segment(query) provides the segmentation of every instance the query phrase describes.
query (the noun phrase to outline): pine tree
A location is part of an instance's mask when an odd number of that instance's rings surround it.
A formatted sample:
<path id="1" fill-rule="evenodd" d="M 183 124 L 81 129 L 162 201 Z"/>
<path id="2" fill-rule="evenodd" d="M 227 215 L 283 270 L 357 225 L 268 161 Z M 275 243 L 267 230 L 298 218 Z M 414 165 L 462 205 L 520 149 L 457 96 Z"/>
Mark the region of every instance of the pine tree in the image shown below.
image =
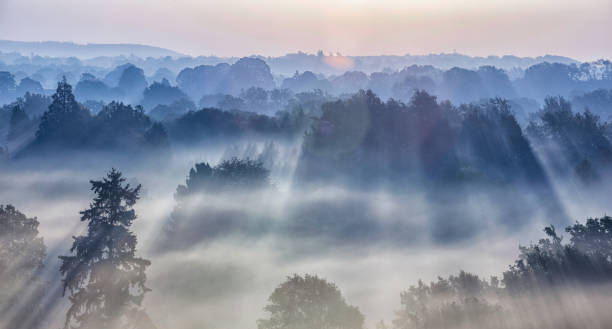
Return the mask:
<path id="1" fill-rule="evenodd" d="M 49 106 L 49 110 L 43 114 L 37 133 L 36 132 L 37 143 L 53 143 L 56 145 L 76 145 L 82 143 L 85 136 L 88 130 L 88 124 L 91 117 L 89 111 L 79 104 L 76 100 L 72 92 L 72 86 L 68 83 L 65 78 L 59 83 L 56 92 L 52 97 L 52 102 Z"/>
<path id="2" fill-rule="evenodd" d="M 87 235 L 75 237 L 71 250 L 74 255 L 60 257 L 62 263 L 60 269 L 63 279 L 64 295 L 68 289 L 71 305 L 66 315 L 65 328 L 152 328 L 153 326 L 141 306 L 144 296 L 150 289 L 145 286 L 146 276 L 145 271 L 151 261 L 135 256 L 137 241 L 135 234 L 129 230 L 133 222 L 137 217 L 133 207 L 138 199 L 141 186 L 132 187 L 128 184 L 124 185 L 125 180 L 120 172 L 113 169 L 100 181 L 90 181 L 95 196 L 89 208 L 81 212 L 81 221 L 86 222 L 88 226 Z"/>

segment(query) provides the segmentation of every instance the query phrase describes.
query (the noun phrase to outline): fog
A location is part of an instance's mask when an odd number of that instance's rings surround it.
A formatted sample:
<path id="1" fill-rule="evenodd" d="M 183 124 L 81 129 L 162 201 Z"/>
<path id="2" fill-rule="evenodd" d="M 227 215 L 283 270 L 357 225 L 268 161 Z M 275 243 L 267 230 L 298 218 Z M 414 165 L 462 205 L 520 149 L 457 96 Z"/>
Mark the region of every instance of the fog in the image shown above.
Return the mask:
<path id="1" fill-rule="evenodd" d="M 133 329 L 175 328 L 298 329 L 609 328 L 612 320 L 605 310 L 612 287 L 612 219 L 609 214 L 612 171 L 612 63 L 606 59 L 582 63 L 563 56 L 515 57 L 473 57 L 457 54 L 355 56 L 298 53 L 275 57 L 184 57 L 165 49 L 134 45 L 96 45 L 0 43 L 18 47 L 17 51 L 0 53 L 0 328 Z M 59 58 L 17 53 L 43 49 Z M 82 57 L 62 57 L 67 48 Z M 121 54 L 132 49 L 142 57 Z"/>
<path id="2" fill-rule="evenodd" d="M 148 284 L 152 289 L 143 305 L 160 328 L 253 328 L 256 320 L 264 316 L 263 307 L 271 291 L 289 274 L 315 273 L 336 283 L 350 303 L 357 305 L 366 316 L 366 327 L 374 329 L 380 320 L 390 322 L 399 308 L 399 293 L 422 278 L 427 281 L 463 270 L 485 277 L 501 273 L 516 257 L 518 244 L 526 245 L 541 238 L 541 227 L 557 220 L 546 216 L 542 209 L 526 219 L 517 218 L 511 224 L 500 222 L 508 210 L 498 206 L 512 199 L 492 201 L 476 191 L 462 200 L 461 206 L 433 203 L 424 192 L 415 189 L 396 194 L 388 190 L 362 191 L 333 185 L 305 188 L 290 182 L 297 161 L 296 145 L 287 144 L 282 147 L 271 172 L 272 188 L 260 191 L 225 194 L 199 195 L 186 207 L 215 208 L 224 216 L 219 222 L 213 219 L 198 223 L 184 223 L 193 234 L 177 238 L 179 243 L 166 248 L 164 228 L 172 215 L 176 185 L 184 184 L 187 172 L 197 162 L 218 163 L 221 159 L 249 149 L 255 154 L 265 146 L 261 143 L 177 152 L 163 167 L 121 160 L 88 161 L 86 153 L 63 166 L 37 170 L 40 164 L 33 165 L 27 161 L 5 168 L 1 177 L 0 200 L 40 220 L 40 232 L 48 248 L 44 274 L 54 287 L 58 285 L 57 256 L 68 252 L 71 236 L 84 233 L 85 225 L 78 220 L 80 211 L 86 208 L 91 198 L 88 181 L 103 176 L 110 166 L 121 168 L 130 182 L 143 185 L 142 199 L 134 206 L 138 217 L 132 228 L 139 238 L 138 252 L 144 257 L 153 261 L 148 273 Z M 554 186 L 569 219 L 579 219 L 607 213 L 609 191 L 602 188 L 596 193 L 583 194 L 561 182 Z M 325 211 L 337 212 L 327 217 L 323 212 L 311 218 L 297 217 L 307 222 L 289 222 L 295 210 L 318 201 Z M 52 300 L 53 308 L 47 321 L 49 327 L 60 327 L 67 304 L 65 299 Z M 470 232 L 436 232 L 436 225 L 451 225 L 455 219 Z M 447 208 L 448 224 L 432 221 L 432 212 Z M 230 212 L 238 214 L 236 223 L 226 215 Z M 591 198 L 595 194 L 605 195 L 599 199 Z M 572 300 L 579 304 L 576 295 L 572 294 Z"/>

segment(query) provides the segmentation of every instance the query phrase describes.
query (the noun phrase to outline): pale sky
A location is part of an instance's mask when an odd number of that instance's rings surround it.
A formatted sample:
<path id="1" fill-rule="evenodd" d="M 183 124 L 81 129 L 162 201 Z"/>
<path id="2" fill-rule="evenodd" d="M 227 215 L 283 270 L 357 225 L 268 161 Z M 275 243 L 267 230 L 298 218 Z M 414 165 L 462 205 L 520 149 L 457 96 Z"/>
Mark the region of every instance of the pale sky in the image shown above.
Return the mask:
<path id="1" fill-rule="evenodd" d="M 192 55 L 240 56 L 253 54 L 268 55 L 279 55 L 300 50 L 307 52 L 340 52 L 346 55 L 421 54 L 457 51 L 469 55 L 504 55 L 533 56 L 551 54 L 568 56 L 581 60 L 612 58 L 612 0 L 343 0 L 213 0 L 0 0 L 0 39 L 32 41 L 56 40 L 83 43 L 138 43 L 164 47 Z"/>

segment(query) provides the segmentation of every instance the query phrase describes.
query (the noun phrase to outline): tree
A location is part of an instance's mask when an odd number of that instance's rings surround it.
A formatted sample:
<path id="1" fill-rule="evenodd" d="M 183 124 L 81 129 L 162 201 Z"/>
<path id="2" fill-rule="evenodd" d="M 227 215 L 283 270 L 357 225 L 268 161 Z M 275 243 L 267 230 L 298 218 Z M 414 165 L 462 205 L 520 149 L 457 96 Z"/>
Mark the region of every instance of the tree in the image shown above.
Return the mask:
<path id="1" fill-rule="evenodd" d="M 193 102 L 185 98 L 173 102 L 167 105 L 161 104 L 156 106 L 148 112 L 148 116 L 155 120 L 168 122 L 174 120 L 190 111 L 195 111 L 196 107 Z"/>
<path id="2" fill-rule="evenodd" d="M 495 316 L 500 314 L 501 309 L 499 305 L 490 303 L 487 299 L 494 298 L 500 290 L 496 276 L 491 278 L 491 283 L 482 280 L 476 275 L 462 271 L 457 275 L 452 275 L 447 278 L 438 277 L 437 281 L 432 282 L 428 285 L 419 280 L 419 282 L 400 294 L 402 309 L 397 312 L 397 317 L 393 322 L 395 328 L 402 329 L 447 328 L 472 328 L 481 327 L 490 328 L 499 321 Z"/>
<path id="3" fill-rule="evenodd" d="M 0 206 L 0 328 L 27 328 L 37 320 L 35 316 L 40 309 L 39 300 L 45 291 L 46 283 L 37 277 L 37 273 L 42 269 L 44 260 L 46 256 L 46 248 L 42 238 L 38 236 L 38 227 L 39 223 L 37 219 L 28 217 L 11 205 Z"/>
<path id="4" fill-rule="evenodd" d="M 147 85 L 143 70 L 137 67 L 132 65 L 125 68 L 122 73 L 118 83 L 117 87 L 125 93 L 127 101 L 137 101 L 141 96 Z"/>
<path id="5" fill-rule="evenodd" d="M 269 94 L 270 102 L 272 107 L 275 111 L 279 111 L 283 109 L 289 102 L 292 97 L 292 92 L 288 89 L 273 89 Z"/>
<path id="6" fill-rule="evenodd" d="M 156 245 L 163 250 L 171 248 L 183 248 L 210 238 L 225 234 L 242 232 L 261 233 L 266 225 L 252 226 L 260 220 L 257 213 L 253 213 L 251 207 L 263 207 L 262 201 L 264 193 L 274 193 L 273 185 L 269 182 L 269 172 L 262 163 L 248 159 L 242 159 L 232 158 L 214 166 L 204 163 L 198 163 L 190 170 L 185 183 L 178 186 L 175 195 L 175 206 L 164 228 L 164 236 L 161 244 Z M 231 199 L 232 203 L 214 202 L 220 197 Z"/>
<path id="7" fill-rule="evenodd" d="M 570 103 L 562 97 L 550 97 L 545 100 L 544 107 L 529 124 L 526 130 L 534 145 L 542 151 L 546 160 L 556 172 L 561 174 L 574 173 L 583 160 L 587 159 L 589 163 L 591 174 L 596 174 L 603 170 L 608 170 L 612 164 L 612 143 L 606 136 L 606 126 L 600 122 L 599 117 L 587 110 L 582 113 L 574 113 Z"/>
<path id="8" fill-rule="evenodd" d="M 52 102 L 52 98 L 51 97 L 39 94 L 33 94 L 26 92 L 24 96 L 19 98 L 18 101 L 21 105 L 26 113 L 31 118 L 40 117 L 48 110 L 49 106 Z"/>
<path id="9" fill-rule="evenodd" d="M 9 126 L 9 131 L 7 137 L 10 141 L 18 137 L 28 129 L 30 125 L 29 126 L 30 121 L 25 111 L 21 106 L 17 105 L 12 109 Z"/>
<path id="10" fill-rule="evenodd" d="M 63 293 L 69 292 L 71 305 L 66 315 L 65 328 L 152 328 L 151 322 L 141 306 L 144 296 L 150 289 L 145 286 L 146 276 L 145 271 L 151 261 L 135 256 L 137 240 L 136 235 L 129 229 L 136 217 L 133 207 L 139 197 L 141 186 L 132 187 L 128 184 L 124 185 L 125 179 L 120 172 L 113 169 L 100 181 L 90 181 L 95 196 L 89 208 L 80 212 L 82 222 L 86 222 L 88 226 L 87 235 L 75 237 L 70 251 L 75 255 L 60 256 Z"/>
<path id="11" fill-rule="evenodd" d="M 142 107 L 138 106 L 134 108 L 130 105 L 126 105 L 122 103 L 112 102 L 102 109 L 93 119 L 87 141 L 94 147 L 104 149 L 136 149 L 143 144 L 146 131 L 151 127 L 152 123 L 148 116 L 146 116 Z"/>
<path id="12" fill-rule="evenodd" d="M 250 111 L 259 112 L 266 112 L 268 105 L 268 92 L 264 89 L 260 87 L 251 87 L 242 91 L 240 94 L 240 98 L 244 100 L 246 108 Z"/>
<path id="13" fill-rule="evenodd" d="M 86 135 L 90 118 L 90 113 L 77 102 L 72 92 L 72 87 L 68 83 L 65 77 L 58 84 L 56 92 L 52 97 L 53 101 L 49 106 L 49 110 L 43 114 L 36 136 L 36 143 L 41 144 L 52 143 L 58 146 L 73 146 L 82 143 L 83 139 Z"/>
<path id="14" fill-rule="evenodd" d="M 160 149 L 168 148 L 169 145 L 167 132 L 162 124 L 158 122 L 154 122 L 149 130 L 147 130 L 144 136 L 145 140 L 145 144 L 153 148 Z"/>
<path id="15" fill-rule="evenodd" d="M 145 109 L 151 110 L 158 105 L 167 105 L 184 100 L 189 101 L 189 97 L 180 89 L 177 87 L 171 86 L 167 79 L 163 79 L 161 83 L 159 82 L 155 82 L 145 89 L 144 89 L 142 102 L 141 103 Z"/>
<path id="16" fill-rule="evenodd" d="M 231 96 L 232 95 L 225 95 L 223 98 L 217 105 L 220 109 L 227 110 L 243 110 L 245 106 L 245 103 L 243 99 Z"/>
<path id="17" fill-rule="evenodd" d="M 577 222 L 573 225 L 566 228 L 566 231 L 571 235 L 570 242 L 576 249 L 592 257 L 601 258 L 602 261 L 606 261 L 612 263 L 612 217 L 608 216 L 605 216 L 601 218 L 590 218 L 583 224 Z"/>
<path id="18" fill-rule="evenodd" d="M 84 73 L 74 89 L 74 93 L 76 98 L 81 101 L 88 101 L 86 100 L 109 102 L 115 99 L 122 97 L 122 93 L 117 89 L 113 89 L 108 86 L 102 81 L 98 79 L 90 73 Z"/>
<path id="19" fill-rule="evenodd" d="M 546 227 L 544 231 L 548 237 L 539 240 L 537 244 L 519 247 L 520 253 L 519 257 L 503 275 L 503 282 L 509 293 L 530 293 L 551 287 L 569 285 L 578 285 L 587 286 L 597 284 L 608 284 L 612 278 L 612 253 L 609 248 L 612 244 L 612 218 L 605 216 L 601 218 L 590 218 L 583 224 L 577 222 L 564 230 L 571 235 L 569 243 L 562 243 L 562 237 L 557 234 L 554 226 Z"/>
<path id="20" fill-rule="evenodd" d="M 22 96 L 26 94 L 26 93 L 37 94 L 43 94 L 44 90 L 41 84 L 37 81 L 27 77 L 23 79 L 22 79 L 19 84 L 16 88 L 16 92 L 18 96 Z"/>
<path id="21" fill-rule="evenodd" d="M 263 309 L 270 314 L 269 319 L 258 319 L 258 329 L 363 329 L 364 317 L 357 307 L 347 304 L 339 289 L 332 283 L 318 277 L 307 274 L 303 277 L 295 274 L 275 289 L 269 298 L 269 304 Z"/>
<path id="22" fill-rule="evenodd" d="M 0 71 L 0 103 L 4 103 L 12 101 L 15 93 L 16 85 L 13 75 L 9 72 L 4 71 Z"/>
<path id="23" fill-rule="evenodd" d="M 455 67 L 443 73 L 439 92 L 441 97 L 447 98 L 456 103 L 466 103 L 489 97 L 487 90 L 479 74 L 474 71 L 456 67 Z"/>
<path id="24" fill-rule="evenodd" d="M 266 169 L 261 162 L 248 159 L 243 159 L 232 158 L 232 159 L 223 161 L 216 166 L 212 167 L 207 163 L 198 163 L 190 171 L 185 185 L 179 185 L 176 194 L 178 198 L 201 192 L 216 193 L 220 191 L 227 190 L 235 191 L 241 189 L 253 189 L 269 187 L 269 170 Z"/>

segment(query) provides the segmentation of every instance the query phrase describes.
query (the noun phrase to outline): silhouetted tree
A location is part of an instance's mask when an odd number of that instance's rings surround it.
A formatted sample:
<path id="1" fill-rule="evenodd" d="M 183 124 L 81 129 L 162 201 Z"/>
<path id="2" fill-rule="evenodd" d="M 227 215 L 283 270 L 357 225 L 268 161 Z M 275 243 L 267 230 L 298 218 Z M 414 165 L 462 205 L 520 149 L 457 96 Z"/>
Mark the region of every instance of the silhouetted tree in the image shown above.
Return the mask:
<path id="1" fill-rule="evenodd" d="M 45 112 L 49 109 L 49 106 L 52 102 L 52 98 L 48 96 L 37 94 L 26 93 L 23 97 L 18 99 L 18 101 L 26 113 L 31 118 L 37 118 L 41 116 Z"/>
<path id="2" fill-rule="evenodd" d="M 281 110 L 287 106 L 292 97 L 292 92 L 288 89 L 272 89 L 269 94 L 270 101 L 270 105 L 275 112 Z"/>
<path id="3" fill-rule="evenodd" d="M 185 183 L 178 186 L 175 195 L 176 204 L 167 223 L 164 228 L 164 248 L 175 247 L 184 247 L 192 243 L 196 243 L 219 234 L 246 232 L 258 232 L 262 230 L 262 226 L 253 219 L 256 215 L 249 211 L 245 205 L 261 206 L 265 198 L 263 193 L 274 192 L 273 186 L 269 180 L 269 172 L 262 163 L 248 159 L 233 159 L 223 161 L 214 167 L 206 163 L 198 163 L 190 170 Z M 231 198 L 235 204 L 216 204 L 215 199 L 221 196 Z"/>
<path id="4" fill-rule="evenodd" d="M 122 73 L 117 85 L 117 87 L 125 93 L 126 97 L 126 101 L 131 102 L 135 102 L 141 98 L 143 92 L 147 86 L 147 83 L 144 74 L 143 70 L 137 67 L 132 65 L 125 68 Z"/>
<path id="5" fill-rule="evenodd" d="M 395 328 L 401 329 L 458 328 L 483 327 L 489 328 L 499 321 L 495 316 L 500 314 L 501 310 L 500 306 L 489 302 L 487 298 L 495 297 L 500 291 L 497 279 L 492 277 L 491 283 L 482 280 L 476 275 L 462 271 L 457 275 L 452 275 L 447 278 L 438 277 L 437 281 L 431 282 L 428 286 L 419 280 L 418 284 L 401 293 L 401 301 L 402 309 L 397 312 L 397 318 L 393 321 Z"/>
<path id="6" fill-rule="evenodd" d="M 74 93 L 76 98 L 82 101 L 97 101 L 110 102 L 114 100 L 123 98 L 123 94 L 118 88 L 111 88 L 91 74 L 84 73 L 74 89 Z"/>
<path id="7" fill-rule="evenodd" d="M 88 131 L 88 126 L 90 118 L 90 113 L 77 102 L 72 92 L 72 88 L 65 78 L 58 84 L 56 92 L 52 97 L 53 101 L 49 106 L 49 110 L 43 114 L 36 136 L 36 144 L 48 144 L 56 146 L 76 146 L 82 143 Z"/>
<path id="8" fill-rule="evenodd" d="M 440 86 L 440 96 L 449 99 L 454 102 L 459 103 L 473 102 L 483 98 L 487 98 L 490 96 L 479 74 L 474 71 L 456 67 L 455 67 L 443 73 L 443 79 Z"/>
<path id="9" fill-rule="evenodd" d="M 22 79 L 16 89 L 16 92 L 18 96 L 22 96 L 26 94 L 26 93 L 37 94 L 42 94 L 44 91 L 42 85 L 37 81 L 27 77 Z"/>
<path id="10" fill-rule="evenodd" d="M 592 172 L 596 173 L 603 169 L 609 171 L 612 166 L 612 143 L 606 136 L 606 130 L 605 125 L 601 124 L 598 116 L 587 110 L 582 113 L 574 113 L 570 103 L 562 97 L 551 97 L 546 99 L 544 107 L 529 124 L 526 131 L 536 147 L 540 149 L 548 162 L 557 173 L 572 173 L 584 159 L 588 159 L 592 167 Z"/>
<path id="11" fill-rule="evenodd" d="M 570 234 L 570 240 L 567 244 L 562 243 L 562 238 L 557 234 L 554 226 L 546 227 L 544 231 L 547 237 L 529 246 L 520 246 L 520 255 L 513 265 L 503 275 L 503 281 L 509 293 L 528 293 L 539 292 L 545 289 L 558 286 L 579 284 L 583 286 L 602 283 L 609 283 L 612 279 L 612 253 L 610 248 L 612 244 L 612 218 L 605 216 L 601 218 L 589 218 L 584 225 L 577 222 L 573 225 L 566 228 L 566 232 Z"/>
<path id="12" fill-rule="evenodd" d="M 269 318 L 257 320 L 258 329 L 304 329 L 308 328 L 325 329 L 363 329 L 364 317 L 358 308 L 347 303 L 336 285 L 316 276 L 308 275 L 300 276 L 296 274 L 290 277 L 273 291 L 268 300 L 269 304 L 263 309 L 269 313 Z"/>
<path id="13" fill-rule="evenodd" d="M 21 106 L 15 106 L 11 112 L 10 125 L 8 134 L 7 138 L 11 141 L 21 135 L 29 126 L 30 121 L 26 113 Z"/>
<path id="14" fill-rule="evenodd" d="M 151 147 L 156 148 L 167 148 L 169 145 L 168 136 L 164 127 L 161 123 L 155 121 L 149 130 L 147 130 L 144 136 L 145 140 L 145 144 Z"/>
<path id="15" fill-rule="evenodd" d="M 584 109 L 588 109 L 594 113 L 598 115 L 605 120 L 609 120 L 612 119 L 612 89 L 608 90 L 604 89 L 598 89 L 591 92 L 588 92 L 581 95 L 578 95 L 572 98 L 572 102 L 573 108 L 581 110 Z"/>
<path id="16" fill-rule="evenodd" d="M 147 113 L 153 119 L 159 121 L 163 121 L 168 122 L 176 119 L 190 111 L 195 111 L 196 109 L 195 104 L 191 101 L 185 98 L 173 102 L 167 105 L 157 105 Z"/>
<path id="17" fill-rule="evenodd" d="M 144 296 L 150 289 L 145 286 L 146 278 L 145 270 L 150 265 L 150 261 L 135 256 L 137 239 L 130 228 L 136 217 L 133 207 L 138 199 L 141 186 L 132 187 L 128 184 L 124 185 L 125 179 L 120 172 L 113 169 L 100 181 L 90 181 L 95 196 L 88 209 L 81 211 L 81 221 L 86 222 L 88 227 L 86 235 L 76 237 L 70 250 L 74 255 L 60 256 L 63 291 L 69 293 L 71 305 L 66 315 L 65 328 L 152 328 L 151 322 L 141 306 Z"/>
<path id="18" fill-rule="evenodd" d="M 145 143 L 145 138 L 144 136 L 152 124 L 151 120 L 146 116 L 142 107 L 138 106 L 134 107 L 122 103 L 112 102 L 104 107 L 93 119 L 91 123 L 91 129 L 88 133 L 87 140 L 84 141 L 97 148 L 108 149 L 136 149 Z"/>
<path id="19" fill-rule="evenodd" d="M 167 79 L 163 79 L 162 82 L 155 82 L 144 90 L 143 95 L 143 99 L 141 103 L 145 109 L 151 109 L 158 105 L 167 105 L 183 100 L 189 100 L 189 97 L 182 91 L 177 87 L 171 86 Z"/>
<path id="20" fill-rule="evenodd" d="M 216 166 L 212 167 L 207 163 L 201 163 L 197 164 L 190 171 L 185 185 L 179 185 L 177 189 L 177 196 L 181 197 L 200 192 L 217 192 L 223 189 L 238 189 L 261 188 L 269 186 L 269 171 L 264 167 L 262 163 L 249 159 L 241 159 L 233 158 L 222 162 Z"/>
<path id="21" fill-rule="evenodd" d="M 243 110 L 245 107 L 245 103 L 243 99 L 238 97 L 236 97 L 229 95 L 225 95 L 222 100 L 221 99 L 217 105 L 220 109 L 227 110 Z"/>
<path id="22" fill-rule="evenodd" d="M 331 90 L 331 83 L 324 79 L 320 79 L 313 73 L 309 71 L 302 72 L 304 73 L 295 72 L 293 77 L 284 79 L 282 83 L 282 88 L 290 90 L 296 93 L 305 92 L 311 92 L 318 89 L 318 90 L 329 91 Z"/>
<path id="23" fill-rule="evenodd" d="M 268 93 L 265 89 L 258 87 L 253 87 L 243 90 L 240 94 L 240 98 L 244 100 L 246 109 L 250 111 L 259 112 L 266 112 L 268 105 Z"/>
<path id="24" fill-rule="evenodd" d="M 16 86 L 14 76 L 9 72 L 4 71 L 0 71 L 0 104 L 10 102 L 14 99 Z"/>

